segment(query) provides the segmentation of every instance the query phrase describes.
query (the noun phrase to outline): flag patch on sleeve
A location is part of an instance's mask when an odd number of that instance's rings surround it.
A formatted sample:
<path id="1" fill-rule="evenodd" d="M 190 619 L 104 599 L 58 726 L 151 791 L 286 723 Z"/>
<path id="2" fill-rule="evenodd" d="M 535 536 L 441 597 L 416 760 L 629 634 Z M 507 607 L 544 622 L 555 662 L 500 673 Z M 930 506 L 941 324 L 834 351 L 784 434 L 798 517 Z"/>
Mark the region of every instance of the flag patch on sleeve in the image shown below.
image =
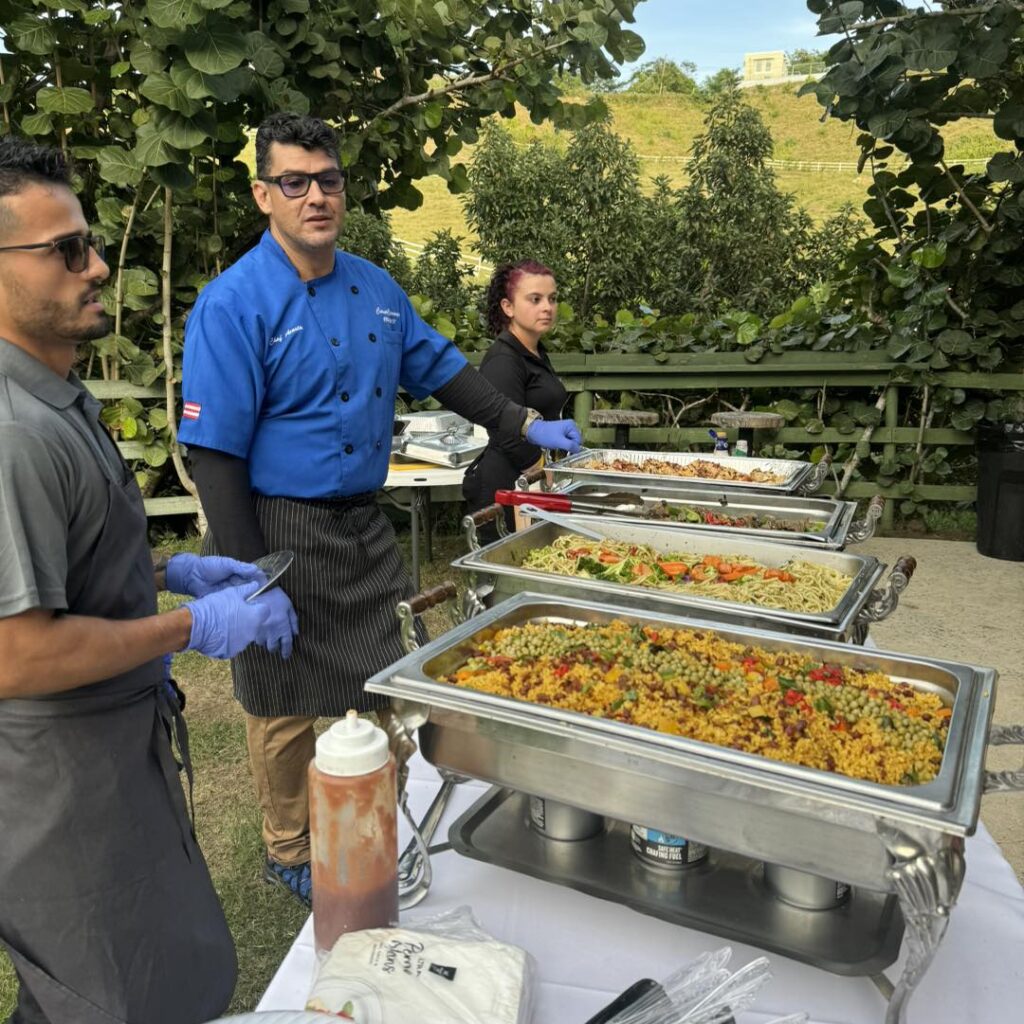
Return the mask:
<path id="1" fill-rule="evenodd" d="M 201 409 L 201 404 L 193 402 L 185 402 L 183 407 L 182 418 L 189 420 L 199 420 Z"/>

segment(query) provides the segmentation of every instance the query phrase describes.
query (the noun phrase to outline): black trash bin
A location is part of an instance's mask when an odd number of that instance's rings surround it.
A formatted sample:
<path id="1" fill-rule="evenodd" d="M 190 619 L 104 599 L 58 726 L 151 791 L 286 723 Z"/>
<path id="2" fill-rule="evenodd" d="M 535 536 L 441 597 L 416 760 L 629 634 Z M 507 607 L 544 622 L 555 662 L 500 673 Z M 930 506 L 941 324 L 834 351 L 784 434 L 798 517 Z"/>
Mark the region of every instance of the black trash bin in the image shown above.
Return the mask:
<path id="1" fill-rule="evenodd" d="M 977 525 L 977 549 L 982 555 L 1007 560 L 1024 561 L 1024 423 L 979 424 L 976 437 L 978 464 Z"/>

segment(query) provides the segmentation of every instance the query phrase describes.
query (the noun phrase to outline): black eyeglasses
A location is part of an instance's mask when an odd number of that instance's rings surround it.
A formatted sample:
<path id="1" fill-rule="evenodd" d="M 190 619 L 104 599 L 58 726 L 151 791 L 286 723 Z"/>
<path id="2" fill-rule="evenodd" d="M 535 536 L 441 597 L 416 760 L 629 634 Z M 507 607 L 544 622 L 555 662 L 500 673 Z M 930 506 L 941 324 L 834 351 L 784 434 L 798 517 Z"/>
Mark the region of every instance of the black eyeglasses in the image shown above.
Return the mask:
<path id="1" fill-rule="evenodd" d="M 322 193 L 326 195 L 336 195 L 344 193 L 346 185 L 346 175 L 344 171 L 337 169 L 310 174 L 302 173 L 290 173 L 274 176 L 266 176 L 258 179 L 264 182 L 278 185 L 286 198 L 303 198 L 308 192 L 312 181 L 316 181 Z"/>
<path id="2" fill-rule="evenodd" d="M 91 250 L 95 250 L 100 259 L 104 259 L 105 247 L 103 240 L 88 234 L 70 236 L 53 241 L 0 247 L 0 252 L 23 250 L 32 250 L 53 249 L 58 251 L 63 257 L 67 271 L 80 274 L 88 268 Z"/>

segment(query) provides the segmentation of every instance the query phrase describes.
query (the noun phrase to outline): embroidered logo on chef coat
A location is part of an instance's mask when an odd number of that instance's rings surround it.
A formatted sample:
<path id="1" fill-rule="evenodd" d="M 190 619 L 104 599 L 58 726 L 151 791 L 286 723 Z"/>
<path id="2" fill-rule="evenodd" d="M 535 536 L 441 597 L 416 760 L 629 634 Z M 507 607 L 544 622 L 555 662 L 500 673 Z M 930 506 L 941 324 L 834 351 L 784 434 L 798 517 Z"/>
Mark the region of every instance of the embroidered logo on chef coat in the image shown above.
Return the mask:
<path id="1" fill-rule="evenodd" d="M 279 344 L 292 335 L 296 333 L 300 332 L 304 329 L 302 325 L 296 325 L 288 329 L 281 334 L 271 337 L 269 344 L 274 345 Z"/>
<path id="2" fill-rule="evenodd" d="M 201 404 L 193 402 L 185 402 L 183 407 L 182 418 L 190 420 L 199 420 L 201 411 Z"/>
<path id="3" fill-rule="evenodd" d="M 398 321 L 400 316 L 399 312 L 388 308 L 377 306 L 375 311 L 377 315 L 381 317 L 385 324 L 389 327 L 393 327 Z"/>

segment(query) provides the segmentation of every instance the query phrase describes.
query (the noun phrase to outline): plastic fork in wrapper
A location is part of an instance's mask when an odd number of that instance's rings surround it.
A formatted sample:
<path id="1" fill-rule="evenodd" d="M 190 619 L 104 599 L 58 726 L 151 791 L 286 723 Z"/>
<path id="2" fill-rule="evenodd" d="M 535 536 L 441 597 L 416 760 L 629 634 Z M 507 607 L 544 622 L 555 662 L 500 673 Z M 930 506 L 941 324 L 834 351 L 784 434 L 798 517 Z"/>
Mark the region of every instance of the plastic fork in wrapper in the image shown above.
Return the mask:
<path id="1" fill-rule="evenodd" d="M 703 954 L 696 960 L 677 971 L 660 984 L 648 982 L 638 983 L 630 992 L 636 991 L 637 997 L 608 1015 L 615 1002 L 586 1024 L 735 1024 L 735 1015 L 748 1008 L 771 977 L 768 960 L 762 957 L 751 962 L 732 974 L 726 967 L 731 956 L 731 948 L 725 947 L 715 952 Z M 778 1019 L 770 1024 L 805 1024 L 807 1016 L 801 1013 Z"/>

